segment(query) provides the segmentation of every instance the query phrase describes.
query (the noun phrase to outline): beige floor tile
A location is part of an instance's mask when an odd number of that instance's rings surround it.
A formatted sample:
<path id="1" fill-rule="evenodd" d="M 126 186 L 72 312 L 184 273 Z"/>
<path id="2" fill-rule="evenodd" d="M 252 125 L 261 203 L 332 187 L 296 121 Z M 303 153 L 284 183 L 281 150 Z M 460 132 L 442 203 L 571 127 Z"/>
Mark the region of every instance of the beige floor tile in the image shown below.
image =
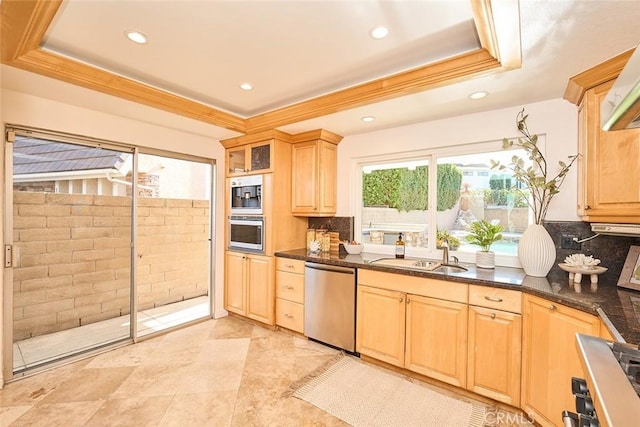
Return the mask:
<path id="1" fill-rule="evenodd" d="M 126 427 L 155 426 L 159 424 L 171 402 L 173 396 L 155 396 L 151 397 L 135 397 L 123 399 L 110 399 L 105 402 L 85 424 L 89 427 Z"/>
<path id="2" fill-rule="evenodd" d="M 235 338 L 233 339 L 228 339 L 210 340 L 203 343 L 200 353 L 197 357 L 196 362 L 207 362 L 224 360 L 229 361 L 245 360 L 248 353 L 250 342 L 250 338 Z"/>
<path id="3" fill-rule="evenodd" d="M 53 426 L 78 427 L 84 426 L 97 410 L 103 405 L 104 401 L 94 401 L 90 402 L 74 402 L 50 404 L 42 404 L 34 407 L 12 423 L 10 427 L 49 427 Z"/>
<path id="4" fill-rule="evenodd" d="M 212 392 L 208 393 L 188 394 L 177 395 L 173 398 L 166 412 L 158 425 L 159 427 L 206 426 L 224 427 L 230 425 L 236 401 L 236 392 Z"/>
<path id="5" fill-rule="evenodd" d="M 16 407 L 0 407 L 0 426 L 7 426 L 20 417 L 33 407 L 31 406 L 18 406 Z"/>
<path id="6" fill-rule="evenodd" d="M 29 406 L 34 405 L 42 400 L 59 386 L 61 382 L 83 369 L 90 360 L 87 359 L 38 373 L 28 377 L 6 384 L 4 388 L 0 391 L 0 407 L 13 406 Z"/>
<path id="7" fill-rule="evenodd" d="M 265 328 L 256 327 L 250 322 L 241 320 L 230 316 L 217 320 L 213 329 L 209 335 L 209 339 L 241 338 L 251 338 L 253 335 L 254 328 L 259 330 L 260 332 Z"/>
<path id="8" fill-rule="evenodd" d="M 128 345 L 96 356 L 90 360 L 86 367 L 89 368 L 102 368 L 134 366 L 138 366 L 151 357 L 155 353 L 161 350 L 161 341 L 144 341 L 135 345 Z"/>
<path id="9" fill-rule="evenodd" d="M 63 382 L 43 399 L 41 403 L 62 403 L 97 400 L 107 398 L 131 375 L 135 368 L 131 367 L 119 367 L 117 368 L 89 369 L 84 369 L 77 372 Z"/>

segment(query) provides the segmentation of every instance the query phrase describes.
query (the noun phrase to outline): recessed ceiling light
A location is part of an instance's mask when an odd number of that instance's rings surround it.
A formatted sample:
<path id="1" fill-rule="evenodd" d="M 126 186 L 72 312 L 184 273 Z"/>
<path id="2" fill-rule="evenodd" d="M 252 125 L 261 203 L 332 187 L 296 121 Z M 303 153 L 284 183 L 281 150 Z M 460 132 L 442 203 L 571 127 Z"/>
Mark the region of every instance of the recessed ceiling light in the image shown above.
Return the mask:
<path id="1" fill-rule="evenodd" d="M 133 42 L 140 44 L 146 44 L 147 42 L 147 36 L 140 32 L 136 31 L 126 31 L 125 34 L 127 38 Z"/>
<path id="2" fill-rule="evenodd" d="M 475 100 L 484 98 L 490 94 L 486 91 L 476 91 L 478 92 L 471 93 L 469 96 L 470 99 L 474 99 Z"/>
<path id="3" fill-rule="evenodd" d="M 253 89 L 253 86 L 249 83 L 242 83 L 240 86 L 241 89 L 248 91 Z"/>
<path id="4" fill-rule="evenodd" d="M 360 119 L 364 122 L 371 122 L 375 120 L 375 117 L 373 116 L 365 116 Z"/>
<path id="5" fill-rule="evenodd" d="M 389 32 L 388 28 L 387 28 L 383 26 L 380 26 L 373 28 L 370 32 L 371 37 L 375 39 L 381 39 L 385 38 L 388 34 Z"/>

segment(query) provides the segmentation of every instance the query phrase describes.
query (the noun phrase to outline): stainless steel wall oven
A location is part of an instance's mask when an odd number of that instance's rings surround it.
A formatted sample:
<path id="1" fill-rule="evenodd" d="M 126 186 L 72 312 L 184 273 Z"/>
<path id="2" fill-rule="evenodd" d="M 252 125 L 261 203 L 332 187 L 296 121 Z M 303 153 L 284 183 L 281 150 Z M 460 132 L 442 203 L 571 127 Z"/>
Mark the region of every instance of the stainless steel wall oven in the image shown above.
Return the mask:
<path id="1" fill-rule="evenodd" d="M 228 249 L 235 250 L 257 252 L 261 253 L 264 252 L 264 218 L 260 216 L 230 216 L 228 222 L 228 237 L 229 235 Z"/>

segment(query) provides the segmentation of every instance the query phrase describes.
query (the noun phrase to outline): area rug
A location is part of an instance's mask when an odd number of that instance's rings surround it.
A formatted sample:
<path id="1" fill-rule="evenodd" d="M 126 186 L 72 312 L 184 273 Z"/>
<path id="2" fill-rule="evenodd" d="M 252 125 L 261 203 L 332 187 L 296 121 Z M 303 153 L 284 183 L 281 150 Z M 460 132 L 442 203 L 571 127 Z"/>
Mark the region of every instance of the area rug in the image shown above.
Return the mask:
<path id="1" fill-rule="evenodd" d="M 314 405 L 353 426 L 400 426 L 404 427 L 415 426 L 425 427 L 432 426 L 479 427 L 483 426 L 487 407 L 466 402 L 441 394 L 420 384 L 412 382 L 405 377 L 388 372 L 378 367 L 368 365 L 352 357 L 343 357 L 321 374 L 311 379 L 294 392 L 293 395 Z"/>

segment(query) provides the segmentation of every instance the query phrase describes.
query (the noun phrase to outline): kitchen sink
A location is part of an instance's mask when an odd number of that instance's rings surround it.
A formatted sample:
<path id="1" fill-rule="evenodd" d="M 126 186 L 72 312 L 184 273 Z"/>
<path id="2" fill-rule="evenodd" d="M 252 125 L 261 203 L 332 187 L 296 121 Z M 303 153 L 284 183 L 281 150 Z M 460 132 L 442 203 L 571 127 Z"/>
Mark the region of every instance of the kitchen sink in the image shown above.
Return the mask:
<path id="1" fill-rule="evenodd" d="M 460 265 L 446 264 L 444 265 L 437 261 L 403 258 L 380 258 L 369 261 L 370 264 L 386 266 L 398 268 L 407 269 L 426 271 L 431 271 L 435 273 L 448 274 L 453 274 L 467 271 L 468 269 Z"/>
<path id="2" fill-rule="evenodd" d="M 469 270 L 465 267 L 458 265 L 449 265 L 451 264 L 443 265 L 441 264 L 440 266 L 433 270 L 435 273 L 451 274 L 464 272 Z"/>

